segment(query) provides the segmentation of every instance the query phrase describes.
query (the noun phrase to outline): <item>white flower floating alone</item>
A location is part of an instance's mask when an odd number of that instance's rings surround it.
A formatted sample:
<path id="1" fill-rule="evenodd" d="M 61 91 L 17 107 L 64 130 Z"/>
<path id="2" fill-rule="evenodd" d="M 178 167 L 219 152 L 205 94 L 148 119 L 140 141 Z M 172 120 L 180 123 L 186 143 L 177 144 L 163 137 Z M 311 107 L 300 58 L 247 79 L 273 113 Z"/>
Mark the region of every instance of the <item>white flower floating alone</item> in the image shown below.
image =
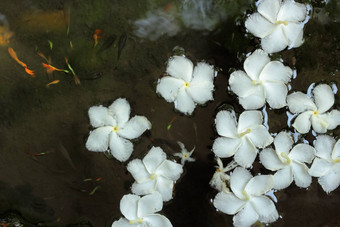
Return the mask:
<path id="1" fill-rule="evenodd" d="M 128 170 L 136 181 L 132 186 L 132 191 L 134 194 L 141 195 L 149 194 L 157 191 L 161 194 L 164 201 L 168 201 L 172 198 L 172 194 L 175 180 L 178 180 L 183 171 L 182 165 L 176 163 L 168 160 L 166 160 L 166 155 L 161 148 L 157 147 L 152 147 L 148 153 L 143 159 L 144 160 L 136 159 L 130 161 L 127 167 Z"/>
<path id="2" fill-rule="evenodd" d="M 230 178 L 230 187 L 232 192 L 227 193 L 223 192 L 219 192 L 214 199 L 213 203 L 216 208 L 224 213 L 231 215 L 235 215 L 233 218 L 234 226 L 239 227 L 252 226 L 255 222 L 259 221 L 263 223 L 270 223 L 276 221 L 278 218 L 278 213 L 272 200 L 265 196 L 264 194 L 271 190 L 273 186 L 273 175 L 260 175 L 253 177 L 245 168 L 237 167 L 233 172 Z"/>
<path id="3" fill-rule="evenodd" d="M 231 89 L 239 98 L 240 103 L 244 109 L 258 109 L 265 105 L 266 100 L 270 107 L 276 109 L 286 106 L 286 99 L 288 90 L 287 88 L 287 84 L 291 78 L 293 72 L 289 67 L 285 66 L 279 61 L 271 61 L 267 53 L 260 49 L 256 49 L 244 62 L 244 68 L 245 72 L 240 70 L 234 72 L 230 75 L 229 82 Z"/>
<path id="4" fill-rule="evenodd" d="M 163 204 L 162 196 L 157 192 L 142 197 L 132 194 L 124 195 L 120 202 L 120 209 L 125 218 L 121 218 L 113 223 L 111 227 L 142 227 L 146 226 L 151 227 L 172 227 L 172 225 L 168 219 L 164 216 L 159 214 L 154 214 L 157 212 L 162 210 Z"/>
<path id="5" fill-rule="evenodd" d="M 315 177 L 319 177 L 318 180 L 319 183 L 322 187 L 324 191 L 328 193 L 336 189 L 340 184 L 340 139 L 336 143 L 335 139 L 327 135 L 319 135 L 315 143 L 316 155 L 317 156 L 314 161 L 309 171 L 310 175 Z"/>
<path id="6" fill-rule="evenodd" d="M 109 147 L 113 156 L 121 162 L 125 161 L 130 157 L 133 150 L 133 144 L 128 140 L 137 138 L 147 130 L 151 128 L 151 123 L 143 116 L 135 116 L 129 120 L 130 116 L 130 106 L 126 99 L 122 98 L 117 98 L 108 108 L 101 106 L 94 106 L 90 108 L 88 112 L 91 125 L 95 128 L 90 134 L 86 143 L 86 148 L 91 151 L 100 152 L 105 152 Z"/>
<path id="7" fill-rule="evenodd" d="M 263 124 L 263 117 L 261 111 L 245 111 L 241 113 L 237 126 L 236 127 L 235 119 L 232 113 L 228 111 L 219 111 L 215 120 L 217 133 L 221 136 L 214 140 L 212 149 L 216 156 L 223 158 L 234 156 L 235 161 L 241 166 L 247 168 L 251 166 L 255 159 L 258 152 L 258 148 L 263 148 L 269 145 L 273 142 L 273 138 Z"/>
<path id="8" fill-rule="evenodd" d="M 295 2 L 291 0 L 270 0 L 262 0 L 257 7 L 258 12 L 249 16 L 245 23 L 246 28 L 255 36 L 261 38 L 261 45 L 264 50 L 269 53 L 279 52 L 287 47 L 293 48 L 301 46 L 303 42 L 303 29 L 304 25 L 303 22 L 305 19 L 307 10 L 306 5 Z"/>
<path id="9" fill-rule="evenodd" d="M 331 130 L 337 127 L 340 123 L 340 110 L 333 110 L 326 113 L 334 104 L 334 94 L 330 86 L 325 84 L 320 84 L 313 89 L 313 93 L 314 99 L 310 98 L 305 94 L 301 92 L 296 92 L 291 94 L 287 96 L 287 101 L 290 112 L 295 114 L 299 114 L 294 121 L 293 126 L 299 133 L 308 133 L 312 125 L 314 131 L 318 133 L 325 133 L 327 130 Z"/>
<path id="10" fill-rule="evenodd" d="M 192 114 L 195 108 L 196 103 L 203 104 L 210 100 L 213 100 L 213 94 L 214 86 L 213 82 L 214 78 L 214 70 L 213 66 L 203 62 L 198 63 L 194 69 L 193 64 L 190 60 L 183 56 L 174 56 L 169 59 L 168 64 L 166 71 L 170 76 L 166 76 L 160 79 L 157 86 L 157 91 L 166 101 L 175 103 L 175 108 L 181 112 L 187 114 Z"/>
<path id="11" fill-rule="evenodd" d="M 294 142 L 293 141 L 291 136 L 286 132 L 280 132 L 274 139 L 275 150 L 271 148 L 267 148 L 263 150 L 260 154 L 260 160 L 264 166 L 266 168 L 272 171 L 277 171 L 274 175 L 274 188 L 280 190 L 288 187 L 294 179 L 296 185 L 304 188 L 308 187 L 311 183 L 312 179 L 308 172 L 309 169 L 305 163 L 310 164 L 314 158 L 315 150 L 311 145 L 301 143 L 296 145 L 292 148 Z"/>
<path id="12" fill-rule="evenodd" d="M 173 155 L 181 158 L 181 165 L 184 165 L 186 161 L 187 162 L 194 162 L 195 160 L 195 159 L 191 157 L 191 156 L 195 149 L 195 146 L 189 153 L 182 142 L 178 141 L 177 142 L 181 149 L 181 152 L 180 153 L 176 153 Z"/>

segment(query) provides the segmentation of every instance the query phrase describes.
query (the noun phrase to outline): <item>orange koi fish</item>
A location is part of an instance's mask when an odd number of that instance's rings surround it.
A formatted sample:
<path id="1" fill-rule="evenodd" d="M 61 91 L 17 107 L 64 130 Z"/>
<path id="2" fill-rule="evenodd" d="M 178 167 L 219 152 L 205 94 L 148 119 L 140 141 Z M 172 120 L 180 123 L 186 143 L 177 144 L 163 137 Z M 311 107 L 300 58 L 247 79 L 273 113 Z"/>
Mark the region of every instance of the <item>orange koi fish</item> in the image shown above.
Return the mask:
<path id="1" fill-rule="evenodd" d="M 57 84 L 61 81 L 59 80 L 55 80 L 51 82 L 46 85 L 48 88 L 50 85 Z"/>
<path id="2" fill-rule="evenodd" d="M 98 39 L 103 37 L 101 36 L 102 32 L 102 29 L 96 29 L 93 35 L 94 43 L 93 48 L 95 48 L 96 47 L 98 43 Z"/>
<path id="3" fill-rule="evenodd" d="M 15 52 L 12 48 L 9 47 L 8 50 L 9 53 L 12 58 L 25 69 L 26 73 L 27 73 L 33 77 L 35 74 L 33 70 L 28 69 L 27 65 L 23 62 L 19 60 Z"/>
<path id="4" fill-rule="evenodd" d="M 53 71 L 59 71 L 67 73 L 70 72 L 68 70 L 60 69 L 57 68 L 49 64 L 42 63 L 43 66 L 47 69 Z"/>

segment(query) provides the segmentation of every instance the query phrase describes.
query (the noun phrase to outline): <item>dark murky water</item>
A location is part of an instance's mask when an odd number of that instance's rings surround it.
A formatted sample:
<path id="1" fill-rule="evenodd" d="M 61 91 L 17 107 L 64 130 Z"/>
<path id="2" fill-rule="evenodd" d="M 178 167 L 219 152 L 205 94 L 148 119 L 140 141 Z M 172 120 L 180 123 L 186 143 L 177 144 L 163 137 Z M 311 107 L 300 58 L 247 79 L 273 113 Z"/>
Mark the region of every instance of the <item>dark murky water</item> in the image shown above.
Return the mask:
<path id="1" fill-rule="evenodd" d="M 132 22 L 142 17 L 150 7 L 164 7 L 168 1 L 101 0 L 49 1 L 27 0 L 1 0 L 0 13 L 6 16 L 11 30 L 14 34 L 7 45 L 0 46 L 0 213 L 2 218 L 18 217 L 25 226 L 103 226 L 109 226 L 120 217 L 119 202 L 122 196 L 129 192 L 133 179 L 127 171 L 125 163 L 107 159 L 103 154 L 90 152 L 84 147 L 90 128 L 87 112 L 90 106 L 102 104 L 106 106 L 119 97 L 126 97 L 131 105 L 133 112 L 147 117 L 153 124 L 151 132 L 143 135 L 134 145 L 134 153 L 130 159 L 141 158 L 153 146 L 161 146 L 168 155 L 179 151 L 176 141 L 181 140 L 189 150 L 196 145 L 194 156 L 197 162 L 185 164 L 185 174 L 176 185 L 174 200 L 165 205 L 162 212 L 170 219 L 174 226 L 232 226 L 232 217 L 218 213 L 209 201 L 216 193 L 208 183 L 213 174 L 215 163 L 213 154 L 210 149 L 215 137 L 213 123 L 218 107 L 224 104 L 231 105 L 238 112 L 242 111 L 235 97 L 227 94 L 229 68 L 242 68 L 244 54 L 255 49 L 256 41 L 244 37 L 244 27 L 235 25 L 236 16 L 241 17 L 244 9 L 252 9 L 247 1 L 241 1 L 231 9 L 226 21 L 208 35 L 196 31 L 186 30 L 173 37 L 163 36 L 155 42 L 142 41 L 132 34 Z M 332 1 L 324 11 L 328 17 L 310 19 L 305 30 L 305 43 L 301 48 L 280 52 L 286 64 L 293 68 L 292 58 L 296 57 L 297 78 L 290 82 L 293 90 L 307 91 L 308 86 L 315 82 L 334 82 L 339 88 L 340 78 L 340 32 L 339 27 L 340 7 L 336 0 Z M 173 105 L 158 97 L 155 92 L 155 83 L 165 70 L 166 62 L 175 46 L 183 47 L 188 57 L 195 62 L 203 59 L 221 69 L 215 81 L 215 100 L 202 107 L 198 107 L 191 118 L 173 111 Z M 282 218 L 270 226 L 340 226 L 339 206 L 340 202 L 340 188 L 326 196 L 315 178 L 309 190 L 300 189 L 293 185 L 285 190 L 275 193 L 278 199 L 277 208 Z M 36 52 L 42 52 L 57 67 L 66 67 L 64 57 L 67 56 L 81 82 L 81 86 L 76 86 L 72 76 L 56 72 L 48 76 L 41 65 L 42 59 Z M 276 132 L 287 128 L 286 110 L 273 111 L 268 109 L 270 132 Z M 15 50 L 19 58 L 36 72 L 35 78 L 31 78 L 9 55 L 7 50 L 9 46 Z M 97 29 L 103 29 L 103 38 L 98 41 L 98 48 L 93 48 L 93 32 Z M 118 61 L 119 39 L 126 35 L 126 41 Z M 46 84 L 57 78 L 60 82 L 47 88 Z M 169 132 L 166 125 L 176 116 Z M 99 177 L 100 181 L 84 181 L 84 179 Z M 336 96 L 336 107 L 340 107 L 339 92 Z M 334 136 L 340 135 L 340 128 L 333 131 Z M 313 136 L 308 134 L 306 138 L 312 142 Z M 98 190 L 91 196 L 91 191 L 98 186 Z M 255 165 L 253 169 L 260 170 L 260 166 Z M 314 6 L 323 5 L 313 1 Z M 52 51 L 48 39 L 53 43 Z"/>

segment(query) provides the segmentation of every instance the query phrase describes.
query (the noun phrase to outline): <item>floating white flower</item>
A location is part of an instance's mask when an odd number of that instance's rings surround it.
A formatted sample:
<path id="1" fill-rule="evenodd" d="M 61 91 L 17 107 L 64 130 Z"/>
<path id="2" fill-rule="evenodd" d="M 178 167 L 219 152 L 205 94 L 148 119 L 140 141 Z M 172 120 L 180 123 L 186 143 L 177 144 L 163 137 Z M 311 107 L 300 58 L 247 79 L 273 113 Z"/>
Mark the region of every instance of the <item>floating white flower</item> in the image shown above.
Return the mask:
<path id="1" fill-rule="evenodd" d="M 340 111 L 336 110 L 331 111 L 326 113 L 334 104 L 334 94 L 330 86 L 325 84 L 321 84 L 316 86 L 313 90 L 314 99 L 310 98 L 305 94 L 301 92 L 296 92 L 291 94 L 287 96 L 287 101 L 290 112 L 295 114 L 299 114 L 294 121 L 293 126 L 299 133 L 308 133 L 312 124 L 312 126 L 314 131 L 318 133 L 324 133 L 328 130 L 331 130 L 337 127 L 340 123 Z"/>
<path id="2" fill-rule="evenodd" d="M 230 191 L 227 185 L 227 181 L 231 180 L 230 179 L 230 176 L 226 173 L 234 168 L 238 165 L 235 161 L 230 162 L 226 167 L 223 167 L 223 164 L 221 159 L 219 158 L 215 159 L 217 160 L 218 166 L 216 166 L 216 170 L 212 178 L 209 183 L 211 187 L 212 187 L 221 192 L 222 191 L 226 193 Z"/>
<path id="3" fill-rule="evenodd" d="M 130 114 L 130 106 L 126 99 L 122 98 L 117 98 L 108 108 L 101 106 L 94 106 L 90 108 L 88 112 L 91 125 L 95 128 L 90 134 L 86 143 L 86 148 L 91 151 L 100 152 L 105 152 L 109 147 L 113 156 L 120 161 L 125 161 L 130 157 L 133 150 L 133 145 L 129 140 L 137 138 L 146 130 L 151 128 L 151 123 L 143 116 L 135 116 L 129 120 Z"/>
<path id="4" fill-rule="evenodd" d="M 234 158 L 239 165 L 246 168 L 250 167 L 254 161 L 258 152 L 258 148 L 263 148 L 269 145 L 273 142 L 273 138 L 263 124 L 263 117 L 261 111 L 245 111 L 241 113 L 237 126 L 236 125 L 236 120 L 231 112 L 227 111 L 219 111 L 215 119 L 217 132 L 221 137 L 216 138 L 213 144 L 213 151 L 215 155 L 221 158 L 226 158 L 235 155 Z"/>
<path id="5" fill-rule="evenodd" d="M 257 7 L 258 12 L 249 16 L 245 23 L 246 28 L 255 36 L 261 38 L 261 45 L 264 50 L 269 53 L 279 52 L 287 47 L 293 48 L 301 46 L 303 42 L 303 29 L 304 25 L 303 21 L 305 20 L 307 10 L 306 5 L 289 0 L 266 0 L 262 0 Z"/>
<path id="6" fill-rule="evenodd" d="M 181 165 L 184 165 L 186 161 L 189 162 L 194 162 L 195 160 L 195 159 L 191 157 L 191 156 L 195 149 L 195 146 L 189 153 L 187 150 L 184 145 L 184 144 L 179 141 L 176 142 L 180 145 L 181 151 L 180 153 L 176 153 L 173 155 L 181 158 Z"/>
<path id="7" fill-rule="evenodd" d="M 198 63 L 194 69 L 193 64 L 190 60 L 183 56 L 174 56 L 169 59 L 168 64 L 166 71 L 170 76 L 166 76 L 160 79 L 157 86 L 157 91 L 163 98 L 169 102 L 175 102 L 175 108 L 181 112 L 187 114 L 192 114 L 195 108 L 196 103 L 203 104 L 210 100 L 213 100 L 213 94 L 214 86 L 213 82 L 214 78 L 214 70 L 213 66 L 203 62 Z"/>
<path id="8" fill-rule="evenodd" d="M 233 172 L 230 178 L 230 187 L 232 192 L 227 193 L 223 192 L 219 192 L 216 196 L 213 202 L 214 206 L 219 210 L 230 215 L 234 215 L 233 220 L 234 226 L 241 227 L 252 226 L 255 222 L 259 221 L 263 223 L 270 223 L 276 221 L 278 218 L 278 213 L 272 200 L 265 196 L 264 194 L 271 190 L 273 186 L 273 175 L 260 175 L 253 177 L 252 176 L 249 171 L 238 166 Z"/>
<path id="9" fill-rule="evenodd" d="M 327 135 L 319 135 L 315 143 L 316 155 L 317 156 L 314 161 L 309 171 L 311 176 L 318 177 L 318 181 L 321 186 L 326 193 L 329 193 L 337 188 L 340 184 L 340 140 L 337 141 L 333 138 Z"/>
<path id="10" fill-rule="evenodd" d="M 151 227 L 172 227 L 171 223 L 165 216 L 158 214 L 154 214 L 157 212 L 162 210 L 163 204 L 162 196 L 157 192 L 142 197 L 132 194 L 124 195 L 120 202 L 120 209 L 125 218 L 121 218 L 113 223 L 111 227 L 142 227 L 146 226 Z"/>
<path id="11" fill-rule="evenodd" d="M 281 132 L 275 137 L 274 142 L 275 150 L 271 148 L 267 148 L 263 150 L 260 154 L 260 159 L 264 167 L 272 171 L 277 171 L 274 175 L 274 188 L 280 190 L 288 187 L 294 180 L 296 185 L 304 188 L 308 187 L 311 183 L 312 179 L 308 172 L 308 168 L 305 163 L 310 164 L 314 158 L 315 150 L 311 145 L 301 143 L 296 145 L 292 148 L 294 143 L 292 137 L 286 132 Z"/>
<path id="12" fill-rule="evenodd" d="M 244 62 L 244 68 L 245 72 L 240 70 L 234 72 L 230 75 L 229 82 L 231 89 L 239 98 L 239 102 L 244 109 L 258 109 L 265 105 L 266 100 L 271 108 L 277 109 L 286 106 L 286 99 L 288 90 L 286 85 L 289 81 L 293 73 L 291 69 L 278 61 L 271 61 L 267 53 L 260 49 L 256 49 Z"/>
<path id="13" fill-rule="evenodd" d="M 142 160 L 138 159 L 135 159 L 130 162 L 127 167 L 128 170 L 136 181 L 132 186 L 132 191 L 134 194 L 141 195 L 149 194 L 158 191 L 162 195 L 163 201 L 169 201 L 172 197 L 174 182 L 178 180 L 183 171 L 182 165 L 176 163 L 168 160 L 166 160 L 166 155 L 161 148 L 157 147 L 152 147 L 146 156 Z"/>

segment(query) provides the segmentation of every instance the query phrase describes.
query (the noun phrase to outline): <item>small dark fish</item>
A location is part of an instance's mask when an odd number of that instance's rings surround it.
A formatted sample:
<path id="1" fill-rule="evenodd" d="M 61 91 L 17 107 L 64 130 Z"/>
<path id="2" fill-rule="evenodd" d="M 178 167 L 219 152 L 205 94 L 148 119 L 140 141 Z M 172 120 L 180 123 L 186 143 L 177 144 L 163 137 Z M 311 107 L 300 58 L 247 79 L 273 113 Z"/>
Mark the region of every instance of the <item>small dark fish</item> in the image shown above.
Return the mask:
<path id="1" fill-rule="evenodd" d="M 109 48 L 113 45 L 117 38 L 117 36 L 115 35 L 113 35 L 109 37 L 105 39 L 105 40 L 98 50 L 97 52 L 98 54 Z"/>
<path id="2" fill-rule="evenodd" d="M 118 61 L 124 48 L 126 44 L 127 36 L 127 35 L 125 32 L 122 34 L 121 35 L 118 42 L 118 50 L 117 61 Z"/>

